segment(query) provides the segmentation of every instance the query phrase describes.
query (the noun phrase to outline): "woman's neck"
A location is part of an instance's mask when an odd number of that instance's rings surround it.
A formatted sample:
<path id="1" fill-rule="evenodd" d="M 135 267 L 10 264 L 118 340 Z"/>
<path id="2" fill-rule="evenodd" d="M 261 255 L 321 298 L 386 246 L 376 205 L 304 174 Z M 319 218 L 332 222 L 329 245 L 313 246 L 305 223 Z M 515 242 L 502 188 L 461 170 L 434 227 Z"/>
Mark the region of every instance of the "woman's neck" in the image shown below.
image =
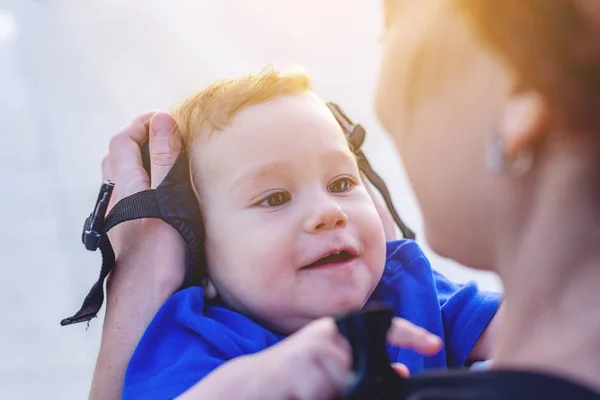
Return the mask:
<path id="1" fill-rule="evenodd" d="M 505 316 L 493 354 L 495 368 L 506 367 L 537 370 L 561 375 L 591 387 L 600 392 L 600 251 L 600 187 L 593 185 L 583 186 L 572 177 L 562 181 L 564 187 L 557 193 L 538 193 L 538 204 L 532 208 L 526 223 L 510 235 L 510 243 L 503 243 L 497 255 L 497 270 L 503 281 L 505 292 Z M 560 180 L 560 176 L 554 175 L 553 180 Z M 554 189 L 561 186 L 547 185 Z"/>

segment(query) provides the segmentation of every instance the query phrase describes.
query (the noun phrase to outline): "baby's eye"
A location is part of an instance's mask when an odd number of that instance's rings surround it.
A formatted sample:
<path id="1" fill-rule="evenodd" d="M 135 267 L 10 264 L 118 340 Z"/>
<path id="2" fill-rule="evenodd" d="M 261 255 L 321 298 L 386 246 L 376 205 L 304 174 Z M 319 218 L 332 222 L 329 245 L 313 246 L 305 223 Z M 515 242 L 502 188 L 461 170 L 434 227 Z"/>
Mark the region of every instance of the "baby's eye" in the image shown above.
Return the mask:
<path id="1" fill-rule="evenodd" d="M 257 205 L 263 207 L 275 207 L 283 205 L 291 200 L 291 196 L 288 192 L 282 191 L 281 192 L 277 192 L 270 195 L 260 201 Z"/>
<path id="2" fill-rule="evenodd" d="M 330 192 L 335 193 L 341 193 L 346 192 L 352 189 L 356 184 L 355 180 L 351 178 L 347 177 L 343 177 L 336 180 L 330 184 L 329 184 L 328 188 Z"/>

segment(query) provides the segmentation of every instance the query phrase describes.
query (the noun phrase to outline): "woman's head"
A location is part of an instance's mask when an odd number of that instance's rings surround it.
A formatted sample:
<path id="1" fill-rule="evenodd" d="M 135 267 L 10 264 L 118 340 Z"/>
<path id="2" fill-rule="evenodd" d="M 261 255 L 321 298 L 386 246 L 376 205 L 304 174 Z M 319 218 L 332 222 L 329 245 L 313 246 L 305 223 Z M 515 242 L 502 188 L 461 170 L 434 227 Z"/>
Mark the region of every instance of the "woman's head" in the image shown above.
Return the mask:
<path id="1" fill-rule="evenodd" d="M 521 230 L 539 203 L 559 189 L 567 179 L 584 181 L 592 170 L 599 173 L 600 125 L 600 55 L 600 3 L 593 0 L 509 0 L 499 3 L 485 0 L 440 0 L 421 2 L 391 0 L 385 2 L 386 29 L 383 60 L 377 96 L 377 112 L 382 122 L 395 139 L 423 211 L 426 236 L 435 251 L 467 265 L 480 268 L 493 267 L 493 258 L 499 246 L 508 246 L 506 232 Z"/>

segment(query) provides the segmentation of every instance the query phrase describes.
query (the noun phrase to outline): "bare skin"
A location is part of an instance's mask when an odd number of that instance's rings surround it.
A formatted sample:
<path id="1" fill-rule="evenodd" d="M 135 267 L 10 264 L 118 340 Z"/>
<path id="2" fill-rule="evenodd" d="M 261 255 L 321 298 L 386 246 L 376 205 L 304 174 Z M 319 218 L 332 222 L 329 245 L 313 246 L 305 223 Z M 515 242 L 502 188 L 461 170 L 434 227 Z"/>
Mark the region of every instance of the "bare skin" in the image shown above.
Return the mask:
<path id="1" fill-rule="evenodd" d="M 381 121 L 396 142 L 422 210 L 427 239 L 433 251 L 471 267 L 493 270 L 499 274 L 505 290 L 504 320 L 497 333 L 492 351 L 493 367 L 550 372 L 600 391 L 600 316 L 597 305 L 597 292 L 600 287 L 600 211 L 600 165 L 598 161 L 600 142 L 598 128 L 581 128 L 557 121 L 561 111 L 544 94 L 521 80 L 521 74 L 476 33 L 450 2 L 387 2 L 387 28 L 377 94 L 377 111 Z M 495 168 L 485 161 L 489 149 L 502 150 L 506 168 Z M 576 8 L 588 4 L 590 11 L 581 13 L 597 16 L 598 2 L 572 2 Z M 513 169 L 519 156 L 530 155 L 533 161 L 524 169 Z M 597 65 L 590 62 L 584 66 L 597 73 Z M 513 12 L 517 15 L 519 6 L 516 1 Z"/>
<path id="2" fill-rule="evenodd" d="M 175 292 L 184 279 L 185 245 L 177 232 L 164 222 L 150 219 L 125 223 L 111 231 L 110 237 L 117 256 L 117 265 L 107 281 L 107 305 L 100 350 L 90 393 L 90 399 L 112 400 L 120 398 L 126 367 L 141 336 L 156 313 L 169 296 Z M 116 183 L 111 206 L 121 199 L 132 194 L 150 187 L 155 188 L 164 178 L 174 163 L 182 145 L 177 135 L 172 133 L 172 122 L 167 114 L 147 113 L 137 118 L 112 139 L 109 154 L 103 162 L 103 177 Z M 231 390 L 229 383 L 258 370 L 257 365 L 269 365 L 260 357 L 252 356 L 231 362 L 216 371 L 187 392 L 184 398 L 220 398 L 229 397 L 227 390 Z M 429 343 L 415 341 L 414 337 L 426 338 L 422 330 L 408 323 L 403 323 L 399 334 L 392 335 L 392 343 L 405 347 L 417 346 L 417 350 L 428 351 L 437 348 Z M 386 240 L 394 240 L 398 238 L 394 222 L 388 209 L 367 182 L 366 186 L 384 226 Z M 305 376 L 304 369 L 315 368 L 316 372 L 323 366 L 319 362 L 321 356 L 302 350 L 304 364 L 296 360 L 281 379 L 299 374 Z M 314 392 L 304 393 L 301 398 L 319 398 L 317 393 L 327 393 L 340 388 L 340 380 L 332 380 L 333 387 L 319 379 L 320 374 L 313 374 L 314 380 L 303 380 L 303 387 L 321 389 Z M 139 147 L 149 136 L 152 183 L 143 169 Z M 302 347 L 315 328 L 310 328 L 306 334 L 302 329 L 297 335 L 301 337 L 292 341 L 281 350 L 284 360 L 287 354 L 297 354 L 294 350 L 284 349 Z M 490 335 L 485 333 L 474 349 L 470 359 L 477 360 L 485 359 L 490 345 Z M 290 398 L 296 395 L 299 389 L 291 382 L 282 386 L 281 398 Z M 264 398 L 272 393 L 262 393 L 262 389 L 254 384 L 245 391 L 256 394 L 256 398 Z M 411 373 L 402 364 L 394 364 L 394 368 L 400 375 L 407 376 Z M 347 371 L 348 366 L 343 357 L 336 357 L 337 369 Z M 168 135 L 158 136 L 151 133 L 159 130 L 161 124 L 166 128 Z M 340 346 L 347 352 L 338 338 L 329 343 L 330 347 Z M 277 369 L 261 372 L 260 376 L 275 376 Z M 172 248 L 171 252 L 160 252 L 159 248 Z M 310 347 L 316 352 L 324 349 Z M 236 386 L 236 393 L 240 394 L 240 388 Z M 315 393 L 316 397 L 311 397 L 310 393 Z M 407 342 L 411 337 L 414 342 Z"/>
<path id="3" fill-rule="evenodd" d="M 117 257 L 116 267 L 107 280 L 107 302 L 100 349 L 89 397 L 95 400 L 110 400 L 120 398 L 125 370 L 128 362 L 140 337 L 162 304 L 180 286 L 184 276 L 185 246 L 179 234 L 164 221 L 147 219 L 128 222 L 116 227 L 109 235 Z M 116 184 L 111 207 L 119 200 L 136 192 L 157 186 L 164 178 L 174 162 L 181 146 L 178 137 L 170 134 L 169 115 L 161 114 L 149 122 L 154 113 L 147 113 L 138 117 L 114 137 L 110 146 L 110 154 L 103 162 L 103 178 L 111 180 Z M 158 130 L 166 125 L 167 136 L 150 135 L 152 183 L 142 166 L 140 146 L 148 137 L 148 130 Z M 167 253 L 157 249 L 165 247 L 173 250 Z"/>
<path id="4" fill-rule="evenodd" d="M 115 269 L 107 279 L 107 302 L 100 349 L 89 397 L 94 400 L 111 400 L 120 398 L 126 367 L 141 336 L 160 307 L 179 288 L 184 276 L 185 246 L 178 232 L 162 221 L 149 219 L 128 222 L 116 227 L 109 235 L 117 257 Z M 172 167 L 181 148 L 181 142 L 177 134 L 172 132 L 172 122 L 168 114 L 151 112 L 140 115 L 111 139 L 109 155 L 102 161 L 103 180 L 109 179 L 116 184 L 110 207 L 123 198 L 145 189 L 157 187 Z M 186 397 L 216 395 L 231 386 L 228 383 L 238 374 L 245 376 L 249 370 L 255 370 L 255 363 L 243 358 L 227 367 L 219 369 L 207 382 L 191 390 Z M 386 207 L 374 193 L 372 188 L 367 186 L 384 224 L 387 241 L 396 239 L 395 225 Z M 145 141 L 150 139 L 151 181 L 142 166 L 140 148 Z M 397 363 L 394 367 L 401 375 L 408 375 L 406 367 Z M 150 133 L 161 130 L 161 126 L 166 129 L 168 136 L 158 136 Z M 173 250 L 167 253 L 156 249 L 167 247 Z"/>

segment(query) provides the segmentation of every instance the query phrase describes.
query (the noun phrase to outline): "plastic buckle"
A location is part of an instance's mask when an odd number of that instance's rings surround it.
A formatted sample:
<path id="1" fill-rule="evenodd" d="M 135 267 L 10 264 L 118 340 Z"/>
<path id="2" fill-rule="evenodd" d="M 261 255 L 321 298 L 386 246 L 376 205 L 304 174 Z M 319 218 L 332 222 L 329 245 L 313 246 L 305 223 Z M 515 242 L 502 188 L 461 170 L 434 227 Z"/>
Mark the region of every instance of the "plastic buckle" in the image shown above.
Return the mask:
<path id="1" fill-rule="evenodd" d="M 390 367 L 390 360 L 387 354 L 387 332 L 391 325 L 393 316 L 392 309 L 383 304 L 371 303 L 361 311 L 347 314 L 336 318 L 336 325 L 339 331 L 351 344 L 353 361 L 351 373 L 345 385 L 341 399 L 346 400 L 358 400 L 375 399 L 384 400 L 401 398 L 404 380 Z"/>
<path id="2" fill-rule="evenodd" d="M 329 109 L 332 113 L 343 130 L 354 151 L 357 152 L 362 145 L 365 139 L 366 133 L 364 128 L 359 124 L 354 124 L 346 114 L 342 110 L 338 105 L 332 102 L 325 103 Z"/>
<path id="3" fill-rule="evenodd" d="M 84 231 L 82 240 L 87 250 L 94 251 L 98 249 L 104 230 L 104 224 L 108 206 L 114 187 L 114 183 L 107 181 L 102 184 L 102 185 L 93 211 L 89 220 L 89 228 Z"/>

